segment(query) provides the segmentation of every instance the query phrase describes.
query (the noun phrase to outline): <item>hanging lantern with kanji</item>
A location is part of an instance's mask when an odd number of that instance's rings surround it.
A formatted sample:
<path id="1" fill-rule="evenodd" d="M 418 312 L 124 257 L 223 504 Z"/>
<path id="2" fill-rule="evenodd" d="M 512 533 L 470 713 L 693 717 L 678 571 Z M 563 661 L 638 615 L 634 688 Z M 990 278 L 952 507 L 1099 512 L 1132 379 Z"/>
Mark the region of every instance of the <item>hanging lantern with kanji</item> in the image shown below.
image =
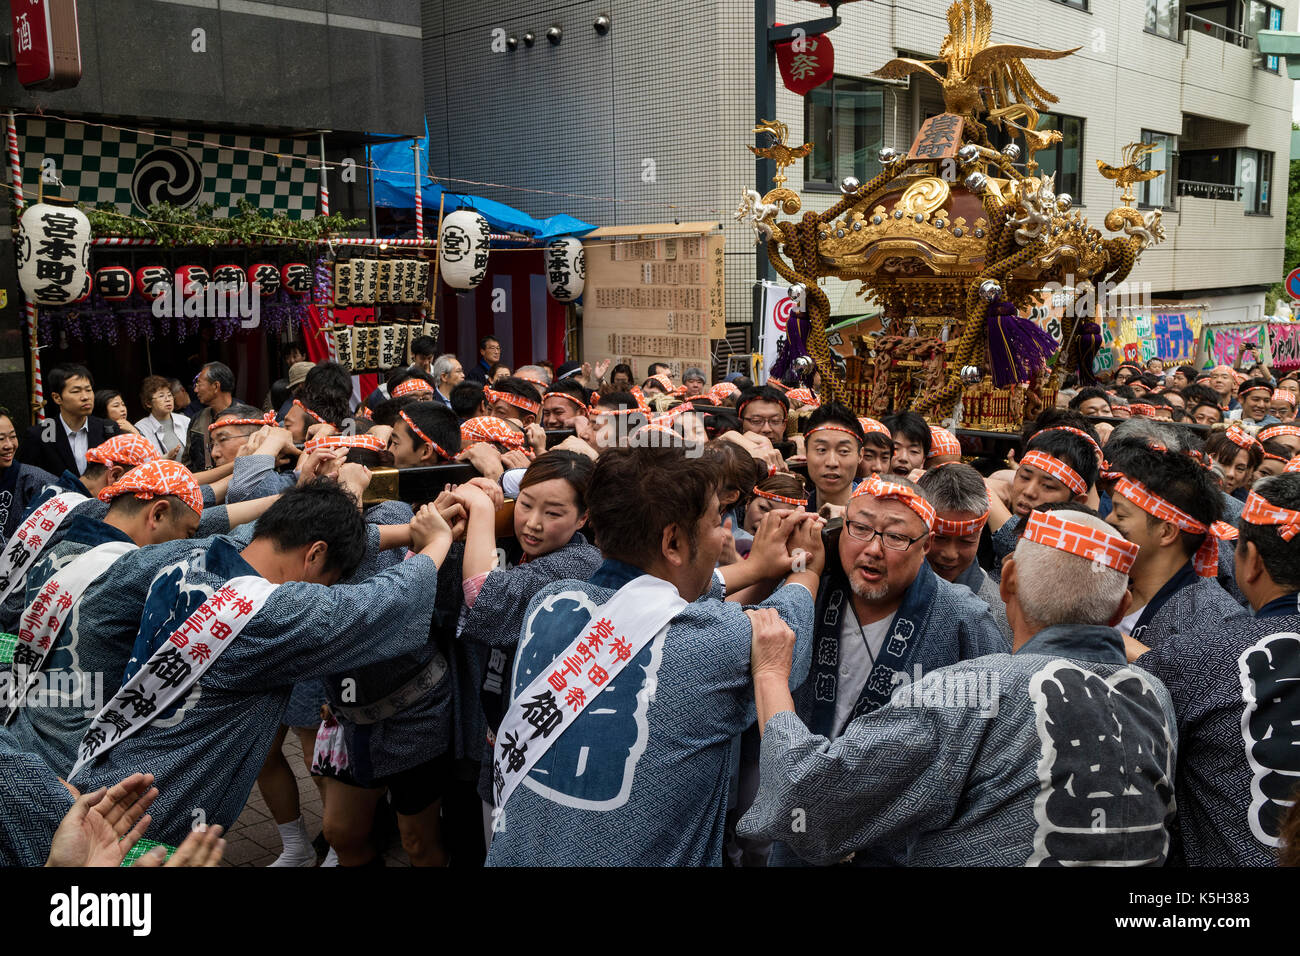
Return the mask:
<path id="1" fill-rule="evenodd" d="M 134 276 L 129 268 L 122 266 L 106 266 L 95 271 L 95 286 L 100 296 L 109 302 L 122 302 L 129 299 L 135 287 Z"/>
<path id="2" fill-rule="evenodd" d="M 486 273 L 490 240 L 490 231 L 487 221 L 480 215 L 472 210 L 462 209 L 445 216 L 438 240 L 439 271 L 447 285 L 453 289 L 468 290 L 477 287 L 482 281 Z"/>
<path id="3" fill-rule="evenodd" d="M 553 298 L 561 302 L 574 302 L 582 295 L 586 273 L 585 251 L 580 240 L 573 237 L 558 237 L 549 241 L 545 249 L 544 258 L 548 290 Z"/>
<path id="4" fill-rule="evenodd" d="M 241 266 L 233 264 L 220 265 L 212 271 L 211 280 L 219 289 L 228 292 L 241 292 L 248 282 L 247 275 Z"/>
<path id="5" fill-rule="evenodd" d="M 286 291 L 295 296 L 301 296 L 309 294 L 313 288 L 313 275 L 311 267 L 305 263 L 297 262 L 292 262 L 284 265 L 281 270 L 281 280 Z"/>
<path id="6" fill-rule="evenodd" d="M 211 280 L 210 275 L 206 269 L 197 265 L 188 265 L 177 268 L 175 275 L 183 296 L 187 296 L 202 292 L 204 288 Z"/>
<path id="7" fill-rule="evenodd" d="M 155 300 L 163 296 L 172 285 L 173 277 L 171 270 L 164 266 L 147 266 L 139 269 L 135 272 L 136 283 L 142 296 L 149 300 Z"/>
<path id="8" fill-rule="evenodd" d="M 48 201 L 32 205 L 23 213 L 17 238 L 17 257 L 19 281 L 27 300 L 35 305 L 52 306 L 67 305 L 89 290 L 90 282 L 88 269 L 91 233 L 90 223 L 85 214 L 70 203 Z"/>
<path id="9" fill-rule="evenodd" d="M 829 37 L 822 35 L 798 37 L 790 41 L 776 44 L 775 51 L 783 83 L 787 89 L 801 96 L 805 96 L 814 89 L 830 80 L 834 72 L 834 50 Z"/>
<path id="10" fill-rule="evenodd" d="M 248 267 L 247 274 L 249 282 L 257 285 L 261 296 L 273 296 L 279 291 L 281 284 L 281 277 L 279 268 L 275 265 L 270 263 L 257 263 Z"/>

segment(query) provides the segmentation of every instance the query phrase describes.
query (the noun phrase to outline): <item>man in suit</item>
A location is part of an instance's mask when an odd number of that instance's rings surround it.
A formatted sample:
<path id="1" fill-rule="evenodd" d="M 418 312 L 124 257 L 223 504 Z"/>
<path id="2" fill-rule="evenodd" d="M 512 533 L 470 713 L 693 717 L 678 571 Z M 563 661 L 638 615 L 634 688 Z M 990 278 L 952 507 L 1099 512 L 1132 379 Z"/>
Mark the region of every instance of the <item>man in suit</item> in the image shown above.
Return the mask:
<path id="1" fill-rule="evenodd" d="M 465 380 L 487 383 L 487 377 L 492 365 L 501 360 L 501 342 L 493 336 L 489 335 L 480 339 L 478 348 L 479 360 L 472 369 L 465 370 Z"/>
<path id="2" fill-rule="evenodd" d="M 56 475 L 66 470 L 79 477 L 86 469 L 86 452 L 121 432 L 116 423 L 91 415 L 94 405 L 94 385 L 89 369 L 77 364 L 62 364 L 50 370 L 46 378 L 51 398 L 59 413 L 50 420 L 30 426 L 22 447 L 22 461 Z"/>

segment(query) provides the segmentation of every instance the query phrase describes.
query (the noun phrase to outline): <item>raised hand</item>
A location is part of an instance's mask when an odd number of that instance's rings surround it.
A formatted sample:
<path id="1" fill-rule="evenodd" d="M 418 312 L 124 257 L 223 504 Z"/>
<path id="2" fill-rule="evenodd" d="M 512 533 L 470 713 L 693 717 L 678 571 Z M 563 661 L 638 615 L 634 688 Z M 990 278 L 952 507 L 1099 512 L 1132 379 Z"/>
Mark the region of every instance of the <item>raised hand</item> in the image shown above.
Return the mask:
<path id="1" fill-rule="evenodd" d="M 55 832 L 46 864 L 50 867 L 118 867 L 127 853 L 143 835 L 151 820 L 146 811 L 158 796 L 158 790 L 152 787 L 154 779 L 152 774 L 135 773 L 109 788 L 101 788 L 92 793 L 78 796 Z"/>
<path id="2" fill-rule="evenodd" d="M 751 673 L 755 680 L 765 676 L 778 677 L 783 680 L 788 680 L 791 668 L 795 634 L 774 608 L 752 608 L 743 611 L 750 619 L 752 628 L 751 649 Z"/>

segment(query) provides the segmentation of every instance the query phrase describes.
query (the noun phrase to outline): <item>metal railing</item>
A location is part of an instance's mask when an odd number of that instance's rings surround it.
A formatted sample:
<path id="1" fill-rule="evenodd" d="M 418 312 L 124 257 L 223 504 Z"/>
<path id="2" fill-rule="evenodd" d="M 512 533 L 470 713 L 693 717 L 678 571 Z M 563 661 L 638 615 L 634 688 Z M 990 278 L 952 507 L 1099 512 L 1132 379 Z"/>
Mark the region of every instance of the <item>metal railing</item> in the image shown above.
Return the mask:
<path id="1" fill-rule="evenodd" d="M 1184 39 L 1187 32 L 1193 32 L 1209 35 L 1223 42 L 1233 44 L 1246 49 L 1251 49 L 1253 45 L 1253 38 L 1249 35 L 1230 28 L 1222 24 L 1188 13 L 1184 13 Z"/>
<path id="2" fill-rule="evenodd" d="M 1215 200 L 1240 201 L 1244 187 L 1236 185 L 1185 180 L 1177 181 L 1177 195 Z"/>

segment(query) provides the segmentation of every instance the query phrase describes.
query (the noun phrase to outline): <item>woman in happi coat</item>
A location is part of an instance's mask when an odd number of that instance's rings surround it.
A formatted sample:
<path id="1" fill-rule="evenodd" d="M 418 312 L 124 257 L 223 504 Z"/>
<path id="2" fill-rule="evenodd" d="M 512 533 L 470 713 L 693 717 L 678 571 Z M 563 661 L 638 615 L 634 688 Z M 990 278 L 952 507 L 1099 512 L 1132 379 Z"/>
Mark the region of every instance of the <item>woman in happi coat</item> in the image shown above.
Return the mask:
<path id="1" fill-rule="evenodd" d="M 16 428 L 8 410 L 0 405 L 0 549 L 16 530 L 31 501 L 37 497 L 45 486 L 56 481 L 56 477 L 43 470 L 17 461 L 19 443 Z"/>
<path id="2" fill-rule="evenodd" d="M 600 553 L 581 532 L 587 521 L 588 486 L 594 466 L 590 459 L 575 452 L 556 450 L 539 456 L 524 473 L 513 512 L 514 538 L 506 552 L 507 565 L 498 567 L 494 501 L 478 487 L 464 484 L 453 493 L 468 515 L 462 563 L 464 599 L 452 656 L 456 679 L 456 747 L 462 759 L 489 767 L 493 736 L 508 704 L 512 660 L 530 600 L 546 585 L 564 579 L 586 580 L 601 563 Z M 479 793 L 490 807 L 488 776 L 481 776 Z"/>

